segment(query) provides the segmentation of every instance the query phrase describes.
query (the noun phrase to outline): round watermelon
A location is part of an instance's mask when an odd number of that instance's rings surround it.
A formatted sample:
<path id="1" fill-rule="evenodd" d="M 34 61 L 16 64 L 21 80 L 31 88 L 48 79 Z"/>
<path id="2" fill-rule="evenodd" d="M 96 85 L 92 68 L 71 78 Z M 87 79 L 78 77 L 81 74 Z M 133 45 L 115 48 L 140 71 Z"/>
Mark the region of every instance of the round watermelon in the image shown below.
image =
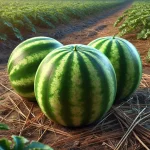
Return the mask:
<path id="1" fill-rule="evenodd" d="M 96 121 L 102 117 L 110 108 L 113 104 L 116 93 L 116 79 L 115 72 L 110 62 L 106 56 L 100 52 L 95 49 L 91 47 L 79 44 L 71 44 L 56 49 L 48 54 L 43 60 L 39 66 L 35 78 L 35 93 L 37 101 L 42 111 L 47 117 L 56 122 L 64 126 L 68 126 L 73 127 L 85 125 L 92 123 Z"/>
<path id="2" fill-rule="evenodd" d="M 63 46 L 61 43 L 56 40 L 52 38 L 47 37 L 43 37 L 39 36 L 41 37 L 36 37 L 28 39 L 18 45 L 12 52 L 8 61 L 7 69 L 11 85 L 19 95 L 26 98 L 31 100 L 35 100 L 34 87 L 34 82 L 35 74 L 39 65 L 45 56 L 51 51 L 59 47 Z"/>
<path id="3" fill-rule="evenodd" d="M 117 87 L 116 102 L 119 102 L 119 100 L 124 99 L 128 97 L 136 90 L 139 85 L 142 75 L 142 65 L 140 57 L 135 46 L 128 41 L 122 38 L 116 37 L 101 37 L 103 38 L 99 38 L 89 43 L 88 45 L 92 47 L 97 49 L 103 53 L 108 57 L 112 64 L 115 70 L 117 79 Z"/>

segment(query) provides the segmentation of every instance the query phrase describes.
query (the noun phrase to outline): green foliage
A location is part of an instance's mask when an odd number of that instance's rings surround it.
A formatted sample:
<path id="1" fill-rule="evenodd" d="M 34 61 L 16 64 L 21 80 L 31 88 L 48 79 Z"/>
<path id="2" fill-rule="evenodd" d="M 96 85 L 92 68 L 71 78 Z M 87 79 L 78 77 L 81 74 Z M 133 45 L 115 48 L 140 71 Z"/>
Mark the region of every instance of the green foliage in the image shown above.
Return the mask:
<path id="1" fill-rule="evenodd" d="M 150 49 L 149 49 L 146 59 L 149 64 L 150 62 Z"/>
<path id="2" fill-rule="evenodd" d="M 9 130 L 9 127 L 5 124 L 0 123 L 0 130 Z"/>
<path id="3" fill-rule="evenodd" d="M 17 136 L 13 135 L 12 136 L 13 141 L 11 141 L 5 138 L 0 139 L 0 150 L 54 150 L 47 145 L 45 145 L 41 143 L 34 141 L 30 142 L 25 138 L 21 136 Z M 9 128 L 8 126 L 4 124 L 0 124 L 0 130 L 8 130 Z"/>
<path id="4" fill-rule="evenodd" d="M 5 40 L 7 39 L 7 35 L 3 33 L 0 33 L 0 40 L 6 41 Z"/>
<path id="5" fill-rule="evenodd" d="M 55 28 L 58 24 L 63 23 L 69 23 L 69 21 L 73 18 L 84 18 L 84 17 L 95 13 L 104 11 L 105 10 L 113 7 L 123 3 L 125 1 L 123 0 L 111 0 L 113 1 L 107 0 L 106 1 L 100 0 L 83 0 L 82 2 L 78 0 L 74 1 L 74 0 L 67 1 L 69 0 L 60 0 L 62 1 L 54 0 L 31 0 L 6 0 L 4 1 L 0 1 L 0 27 L 1 25 L 0 32 L 0 40 L 6 40 L 9 38 L 15 37 L 18 39 L 23 40 L 23 33 L 27 31 L 30 32 L 36 33 L 36 27 L 39 26 L 51 28 Z"/>
<path id="6" fill-rule="evenodd" d="M 13 142 L 12 142 L 9 140 L 5 138 L 0 139 L 0 150 L 54 150 L 48 146 L 41 143 L 37 142 L 34 141 L 30 142 L 25 138 L 21 136 L 14 136 L 13 134 L 12 139 L 13 137 Z"/>
<path id="7" fill-rule="evenodd" d="M 144 1 L 146 2 L 135 2 L 132 6 L 132 7 L 125 11 L 122 16 L 121 15 L 115 23 L 114 26 L 118 26 L 119 30 L 119 36 L 122 36 L 129 33 L 136 33 L 137 35 L 137 39 L 148 39 L 146 38 L 150 37 L 150 3 L 147 2 L 149 1 Z"/>

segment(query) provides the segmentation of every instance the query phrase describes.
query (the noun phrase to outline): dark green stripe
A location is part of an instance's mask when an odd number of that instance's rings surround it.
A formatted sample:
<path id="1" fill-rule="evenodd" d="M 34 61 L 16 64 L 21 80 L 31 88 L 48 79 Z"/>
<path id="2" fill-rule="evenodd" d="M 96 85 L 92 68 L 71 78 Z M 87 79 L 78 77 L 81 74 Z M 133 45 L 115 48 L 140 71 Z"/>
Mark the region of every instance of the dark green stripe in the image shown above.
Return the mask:
<path id="1" fill-rule="evenodd" d="M 29 84 L 24 86 L 14 86 L 12 83 L 12 86 L 19 94 L 23 96 L 23 94 L 28 94 L 29 93 L 34 92 L 34 88 L 33 84 L 34 86 L 34 81 Z M 21 92 L 22 94 L 20 94 Z M 26 97 L 28 97 L 27 95 Z"/>
<path id="2" fill-rule="evenodd" d="M 91 81 L 89 71 L 87 67 L 85 61 L 84 63 L 84 58 L 82 58 L 82 57 L 78 52 L 77 54 L 77 58 L 79 63 L 79 67 L 81 72 L 81 78 L 82 80 L 81 87 L 83 90 L 81 97 L 81 101 L 85 102 L 84 103 L 84 108 L 82 116 L 84 116 L 81 118 L 83 118 L 81 122 L 81 124 L 87 124 L 91 118 L 92 112 L 91 113 L 92 109 L 91 111 L 92 101 L 92 95 L 91 90 L 92 92 L 92 85 L 90 81 Z"/>
<path id="3" fill-rule="evenodd" d="M 119 75 L 119 79 L 117 79 L 117 89 L 116 100 L 119 100 L 122 96 L 124 89 L 128 88 L 127 85 L 126 81 L 127 79 L 127 75 L 126 77 L 127 73 L 127 64 L 126 60 L 127 61 L 125 56 L 124 47 L 122 47 L 119 41 L 119 40 L 116 39 L 116 44 L 118 52 L 118 54 L 120 57 L 118 64 L 119 62 L 119 70 L 116 70 L 115 64 L 113 64 L 114 66 L 114 68 L 116 72 L 116 74 L 118 74 L 117 78 Z M 117 56 L 117 53 L 116 54 Z"/>
<path id="4" fill-rule="evenodd" d="M 112 42 L 114 41 L 110 40 L 109 41 L 104 51 L 101 51 L 109 58 L 107 59 L 111 59 L 112 47 Z M 107 39 L 107 41 L 108 41 L 108 40 Z"/>
<path id="5" fill-rule="evenodd" d="M 11 63 L 10 61 L 10 65 L 7 67 L 9 67 L 8 69 L 8 73 L 10 73 L 11 69 L 12 71 L 13 66 L 18 65 L 20 61 L 22 61 L 25 57 L 30 56 L 34 55 L 32 54 L 36 54 L 39 53 L 40 55 L 40 52 L 47 51 L 47 54 L 51 51 L 55 49 L 56 48 L 60 47 L 61 45 L 60 43 L 60 45 L 56 43 L 48 43 L 44 44 L 41 42 L 43 41 L 39 42 L 39 44 L 35 45 L 33 45 L 24 49 L 22 54 L 20 54 L 17 58 L 16 57 L 14 61 L 13 59 Z"/>
<path id="6" fill-rule="evenodd" d="M 99 42 L 99 41 L 106 40 L 108 39 L 105 37 L 101 37 L 103 38 L 98 38 L 92 41 L 88 44 L 89 46 Z"/>
<path id="7" fill-rule="evenodd" d="M 28 44 L 40 41 L 50 41 L 54 40 L 54 39 L 47 37 L 35 37 L 31 38 L 27 40 L 26 40 L 16 47 L 18 48 L 22 48 L 24 46 L 28 45 Z"/>
<path id="8" fill-rule="evenodd" d="M 11 81 L 16 81 L 17 83 L 17 80 L 24 79 L 28 78 L 32 76 L 35 76 L 35 74 L 39 65 L 43 59 L 39 59 L 39 60 L 34 61 L 36 62 L 31 62 L 30 64 L 20 67 L 20 69 L 16 71 L 11 75 L 10 76 Z"/>
<path id="9" fill-rule="evenodd" d="M 97 49 L 100 50 L 102 45 L 109 40 L 107 39 L 100 39 L 98 42 L 94 41 L 88 44 L 88 45 Z M 97 45 L 93 45 L 96 43 L 99 43 Z"/>
<path id="10" fill-rule="evenodd" d="M 22 50 L 22 47 L 27 45 L 33 42 L 38 41 L 45 40 L 43 41 L 47 40 L 51 40 L 51 38 L 45 37 L 37 37 L 33 38 L 26 40 L 17 46 L 13 51 L 10 56 L 9 60 L 12 58 L 13 54 L 18 52 L 18 50 L 19 52 L 21 48 Z"/>
<path id="11" fill-rule="evenodd" d="M 23 66 L 20 67 L 19 70 L 15 71 L 11 76 L 10 74 L 11 81 L 17 80 L 15 81 L 19 80 L 23 78 L 27 78 L 31 76 L 31 75 L 35 75 L 36 72 L 39 65 L 43 59 L 44 58 L 41 58 L 37 60 L 30 63 L 30 64 Z M 56 55 L 60 53 L 61 52 L 57 51 L 51 55 L 51 58 Z M 40 51 L 39 54 L 40 56 Z"/>
<path id="12" fill-rule="evenodd" d="M 9 77 L 11 81 L 16 81 L 16 83 L 18 79 L 19 80 L 23 78 L 34 77 L 36 72 L 39 65 L 42 60 L 42 59 L 31 63 L 30 64 L 25 66 L 18 71 L 14 72 L 14 74 L 13 74 Z M 12 87 L 17 91 L 20 93 L 27 93 L 34 92 L 34 81 L 35 80 L 31 81 L 32 82 L 25 85 L 19 85 L 17 86 L 12 84 Z M 59 54 L 57 53 L 61 53 L 58 51 L 50 56 L 53 57 L 53 56 Z"/>
<path id="13" fill-rule="evenodd" d="M 113 78 L 113 81 L 116 81 L 116 76 L 115 71 L 112 64 L 110 63 L 108 58 L 106 56 L 105 59 L 103 53 L 98 53 L 98 54 L 94 52 L 92 52 L 92 55 L 93 53 L 96 58 L 97 56 L 97 60 L 100 60 L 102 63 L 103 64 L 104 62 L 107 69 L 107 71 L 109 67 L 110 72 L 114 75 L 110 76 Z M 114 82 L 115 87 L 117 88 L 117 84 L 118 83 Z M 94 57 L 89 56 L 94 59 L 95 59 L 96 62 L 96 59 Z M 87 52 L 84 53 L 84 50 L 83 53 L 85 54 L 87 54 Z M 104 65 L 103 65 L 99 67 L 104 67 Z M 93 65 L 96 70 L 97 70 L 95 66 Z M 91 54 L 91 51 L 89 53 Z M 93 62 L 92 60 L 91 64 Z"/>
<path id="14" fill-rule="evenodd" d="M 66 62 L 60 83 L 61 83 L 60 85 L 60 89 L 59 93 L 60 99 L 59 99 L 62 106 L 61 115 L 64 121 L 67 126 L 73 126 L 73 120 L 72 120 L 70 102 L 71 96 L 70 89 L 72 84 L 71 81 L 72 66 L 73 60 L 73 54 L 75 53 L 70 53 L 70 55 Z"/>
<path id="15" fill-rule="evenodd" d="M 96 120 L 101 118 L 103 114 L 107 112 L 105 111 L 109 109 L 108 106 L 108 105 L 110 98 L 110 92 L 111 94 L 113 88 L 114 92 L 113 90 L 114 94 L 114 98 L 112 98 L 112 104 L 115 97 L 116 87 L 117 86 L 116 83 L 116 78 L 113 68 L 106 59 L 107 58 L 105 58 L 101 55 L 95 55 L 97 58 L 97 60 L 93 57 L 92 57 L 87 54 L 85 54 L 88 58 L 92 64 L 94 69 L 97 70 L 97 74 L 100 80 L 103 84 L 99 87 L 102 92 L 99 92 L 99 94 L 103 96 L 102 98 L 102 102 L 100 106 L 99 107 L 100 111 L 101 109 L 101 114 L 99 116 Z M 111 77 L 113 78 L 114 83 L 114 87 L 110 87 L 109 81 L 108 80 L 105 74 L 106 74 L 106 68 L 103 66 L 107 66 L 107 72 L 108 70 L 109 69 L 111 73 Z M 97 61 L 98 60 L 99 60 L 103 63 L 102 64 L 101 66 Z M 94 90 L 93 87 L 92 90 Z M 87 102 L 86 106 L 88 104 Z M 90 115 L 89 118 L 90 120 Z M 90 107 L 90 104 L 89 105 Z"/>
<path id="16" fill-rule="evenodd" d="M 43 89 L 41 95 L 42 93 L 43 99 L 42 98 L 43 102 L 42 100 L 43 103 L 42 104 L 45 109 L 46 113 L 45 115 L 46 115 L 53 120 L 56 121 L 55 116 L 53 112 L 54 111 L 52 107 L 51 106 L 50 101 L 49 101 L 52 95 L 50 95 L 50 91 L 52 80 L 55 75 L 55 71 L 60 64 L 61 66 L 60 62 L 61 64 L 61 60 L 66 54 L 67 53 L 62 53 L 62 55 L 57 58 L 53 63 L 53 66 L 50 68 L 48 65 L 48 70 L 47 77 L 43 83 L 44 86 L 42 87 Z M 44 68 L 43 70 L 42 65 L 39 69 L 37 75 L 36 73 L 35 89 L 37 100 L 38 98 L 38 94 L 36 88 L 38 88 L 38 84 L 40 79 L 40 76 L 43 75 L 39 72 L 44 72 Z M 47 58 L 46 56 L 46 60 L 45 58 L 43 64 L 45 64 L 45 65 L 50 61 L 51 57 L 51 56 L 50 54 Z"/>
<path id="17" fill-rule="evenodd" d="M 122 44 L 126 46 L 130 53 L 130 57 L 131 55 L 133 62 L 132 60 L 134 67 L 133 66 L 134 74 L 132 74 L 132 82 L 131 80 L 132 83 L 130 84 L 134 83 L 136 83 L 131 87 L 133 88 L 129 89 L 128 88 L 129 92 L 126 96 L 127 97 L 131 95 L 136 89 L 138 86 L 140 82 L 140 80 L 142 76 L 141 72 L 142 74 L 142 72 L 140 68 L 142 67 L 142 65 L 138 63 L 140 63 L 139 59 L 140 61 L 140 55 L 138 59 L 135 54 L 135 52 L 130 48 L 132 47 L 128 47 L 130 46 L 125 42 L 126 41 L 120 40 L 122 43 Z M 129 84 L 131 83 L 127 83 Z"/>
<path id="18" fill-rule="evenodd" d="M 11 59 L 11 57 L 13 54 L 14 53 L 18 53 L 16 52 L 20 51 L 20 49 L 21 49 L 25 46 L 32 43 L 40 41 L 53 41 L 54 40 L 55 42 L 55 39 L 54 39 L 47 37 L 36 37 L 34 38 L 33 38 L 26 40 L 17 46 L 14 51 L 13 51 L 10 57 Z"/>

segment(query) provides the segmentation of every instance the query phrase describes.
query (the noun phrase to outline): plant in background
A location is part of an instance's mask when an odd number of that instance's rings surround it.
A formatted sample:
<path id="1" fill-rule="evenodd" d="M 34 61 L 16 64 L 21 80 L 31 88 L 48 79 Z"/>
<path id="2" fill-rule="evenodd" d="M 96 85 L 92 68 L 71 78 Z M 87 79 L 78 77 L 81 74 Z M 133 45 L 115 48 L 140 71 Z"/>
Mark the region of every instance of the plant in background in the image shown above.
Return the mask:
<path id="1" fill-rule="evenodd" d="M 5 124 L 0 123 L 0 130 L 9 130 L 9 127 Z"/>
<path id="2" fill-rule="evenodd" d="M 0 139 L 0 150 L 54 150 L 47 145 L 45 145 L 39 142 L 34 141 L 28 142 L 30 141 L 25 138 L 21 136 L 18 136 L 12 135 L 13 141 L 9 140 L 6 138 L 4 138 Z M 5 124 L 1 124 L 0 122 L 0 130 L 9 130 L 9 127 Z"/>
<path id="3" fill-rule="evenodd" d="M 105 0 L 106 1 L 100 0 L 96 0 L 90 1 L 88 0 L 82 1 L 82 3 L 78 0 L 75 1 L 71 0 L 70 1 L 66 0 L 61 1 L 61 5 L 59 5 L 60 1 L 50 1 L 44 0 L 44 3 L 41 1 L 34 0 L 30 1 L 31 0 L 20 1 L 18 0 L 14 1 L 8 0 L 4 0 L 6 1 L 0 1 L 0 27 L 1 25 L 0 32 L 0 40 L 6 40 L 13 37 L 18 39 L 22 41 L 24 38 L 23 36 L 25 32 L 30 32 L 36 33 L 37 31 L 37 27 L 54 28 L 61 23 L 65 24 L 69 22 L 73 18 L 84 18 L 89 15 L 96 13 L 105 11 L 105 10 L 110 8 L 115 7 L 123 3 L 124 1 L 117 0 L 113 1 Z"/>
<path id="4" fill-rule="evenodd" d="M 125 35 L 129 33 L 136 33 L 137 35 L 137 39 L 147 39 L 150 35 L 150 3 L 146 2 L 135 2 L 132 6 L 132 7 L 125 11 L 122 16 L 119 17 L 117 21 L 116 21 L 114 25 L 115 27 L 118 26 L 119 30 L 119 34 L 117 35 L 121 36 Z"/>
<path id="5" fill-rule="evenodd" d="M 149 48 L 148 53 L 146 59 L 149 64 L 150 62 L 150 50 Z"/>

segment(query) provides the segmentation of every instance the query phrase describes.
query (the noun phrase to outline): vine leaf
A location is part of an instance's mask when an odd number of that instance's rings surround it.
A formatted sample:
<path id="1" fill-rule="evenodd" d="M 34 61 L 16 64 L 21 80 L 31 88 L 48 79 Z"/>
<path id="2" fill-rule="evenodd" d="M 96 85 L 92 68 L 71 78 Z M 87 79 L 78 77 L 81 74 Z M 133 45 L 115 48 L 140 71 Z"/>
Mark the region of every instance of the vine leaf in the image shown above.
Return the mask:
<path id="1" fill-rule="evenodd" d="M 0 139 L 0 150 L 45 150 L 43 149 L 48 150 L 53 150 L 52 148 L 47 145 L 45 145 L 39 142 L 34 141 L 30 142 L 29 141 L 29 140 L 22 136 L 20 136 L 12 135 L 13 142 L 5 138 Z M 0 130 L 8 130 L 9 128 L 6 124 L 0 123 Z"/>
<path id="2" fill-rule="evenodd" d="M 15 145 L 13 149 L 14 150 L 24 150 L 25 144 L 29 142 L 27 139 L 21 136 L 15 136 L 13 135 L 12 137 L 15 143 Z"/>
<path id="3" fill-rule="evenodd" d="M 0 130 L 9 130 L 9 128 L 6 124 L 0 123 Z"/>
<path id="4" fill-rule="evenodd" d="M 3 138 L 1 139 L 0 140 L 0 150 L 11 150 L 10 147 L 12 143 L 10 142 L 12 141 L 7 140 L 9 139 Z"/>
<path id="5" fill-rule="evenodd" d="M 54 150 L 48 146 L 38 142 L 32 141 L 24 150 L 35 149 L 42 150 L 46 149 L 44 150 Z"/>

